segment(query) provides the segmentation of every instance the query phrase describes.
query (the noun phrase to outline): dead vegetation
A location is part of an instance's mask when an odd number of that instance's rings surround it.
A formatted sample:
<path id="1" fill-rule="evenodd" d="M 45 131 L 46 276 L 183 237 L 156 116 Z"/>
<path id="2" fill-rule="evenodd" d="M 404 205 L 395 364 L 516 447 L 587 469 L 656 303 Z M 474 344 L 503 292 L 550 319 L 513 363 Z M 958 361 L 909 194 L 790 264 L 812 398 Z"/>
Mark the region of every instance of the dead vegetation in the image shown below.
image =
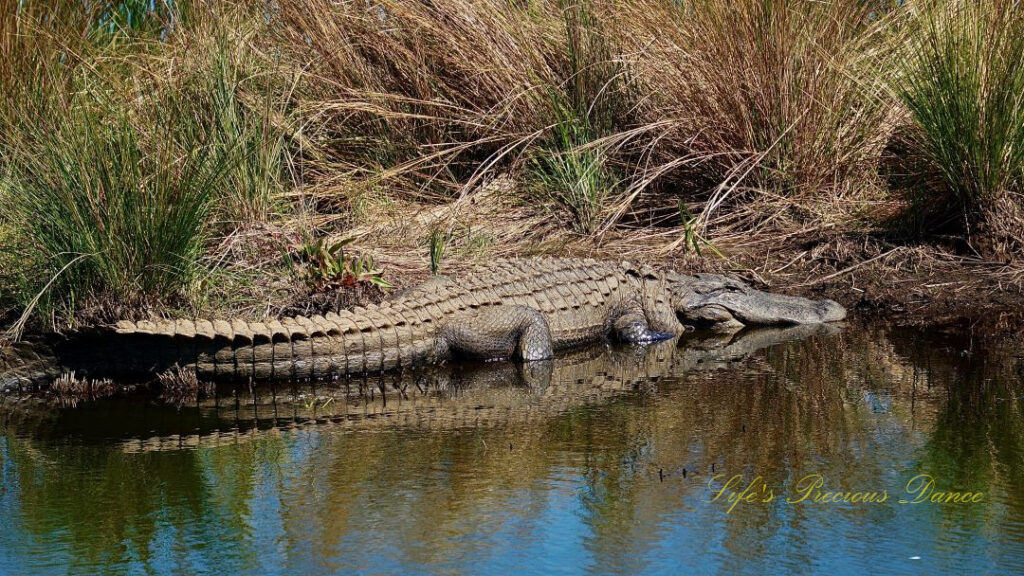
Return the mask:
<path id="1" fill-rule="evenodd" d="M 129 390 L 124 386 L 120 385 L 107 378 L 95 379 L 76 376 L 74 372 L 70 372 L 61 375 L 53 380 L 48 389 L 54 400 L 61 407 L 75 407 L 81 401 L 92 401 L 115 395 L 115 394 Z"/>
<path id="2" fill-rule="evenodd" d="M 202 397 L 212 395 L 214 391 L 213 383 L 207 382 L 201 382 L 194 371 L 180 366 L 175 366 L 157 374 L 157 383 L 159 391 L 159 397 L 164 401 L 181 405 L 187 403 L 194 402 Z"/>

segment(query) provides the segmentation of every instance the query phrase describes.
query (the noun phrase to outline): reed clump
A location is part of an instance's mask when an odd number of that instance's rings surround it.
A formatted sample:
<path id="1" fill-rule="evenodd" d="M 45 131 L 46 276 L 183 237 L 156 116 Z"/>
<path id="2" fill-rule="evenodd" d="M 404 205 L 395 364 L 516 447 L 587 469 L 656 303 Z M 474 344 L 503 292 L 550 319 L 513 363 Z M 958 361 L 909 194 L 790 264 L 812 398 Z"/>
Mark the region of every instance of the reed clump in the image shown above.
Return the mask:
<path id="1" fill-rule="evenodd" d="M 20 255 L 21 270 L 4 273 L 18 280 L 13 300 L 37 304 L 43 317 L 68 317 L 97 303 L 119 315 L 156 304 L 185 302 L 195 296 L 210 236 L 228 226 L 270 218 L 285 187 L 285 139 L 279 103 L 268 98 L 243 101 L 235 37 L 229 39 L 228 16 L 215 13 L 219 25 L 194 38 L 181 39 L 191 23 L 212 15 L 187 13 L 182 4 L 112 3 L 66 7 L 66 3 L 18 2 L 6 7 L 4 28 L 5 98 L 0 108 L 3 205 L 0 218 L 9 229 L 8 246 Z"/>
<path id="2" fill-rule="evenodd" d="M 914 12 L 906 16 L 906 41 L 901 44 L 896 63 L 895 90 L 914 122 L 913 142 L 920 154 L 927 160 L 938 177 L 938 185 L 918 196 L 923 209 L 936 213 L 940 224 L 946 219 L 967 241 L 991 253 L 1006 255 L 1024 251 L 1024 195 L 1024 66 L 1024 12 L 1016 2 L 997 0 L 981 3 L 963 1 L 918 3 Z"/>
<path id="3" fill-rule="evenodd" d="M 119 385 L 106 378 L 99 379 L 83 377 L 79 377 L 73 372 L 65 373 L 54 379 L 47 390 L 53 402 L 60 407 L 68 407 L 73 408 L 77 406 L 79 402 L 98 400 L 131 391 L 134 386 L 128 385 Z"/>
<path id="4" fill-rule="evenodd" d="M 886 49 L 886 20 L 878 18 L 873 3 L 841 0 L 822 2 L 742 0 L 730 2 L 699 0 L 681 6 L 670 2 L 635 5 L 618 19 L 635 52 L 639 76 L 647 81 L 650 98 L 645 102 L 644 121 L 665 136 L 659 155 L 664 163 L 688 154 L 692 159 L 680 167 L 704 180 L 704 188 L 717 190 L 719 197 L 731 189 L 738 200 L 750 201 L 766 195 L 779 196 L 792 203 L 843 195 L 870 182 L 891 129 L 893 106 L 868 65 L 874 55 Z"/>

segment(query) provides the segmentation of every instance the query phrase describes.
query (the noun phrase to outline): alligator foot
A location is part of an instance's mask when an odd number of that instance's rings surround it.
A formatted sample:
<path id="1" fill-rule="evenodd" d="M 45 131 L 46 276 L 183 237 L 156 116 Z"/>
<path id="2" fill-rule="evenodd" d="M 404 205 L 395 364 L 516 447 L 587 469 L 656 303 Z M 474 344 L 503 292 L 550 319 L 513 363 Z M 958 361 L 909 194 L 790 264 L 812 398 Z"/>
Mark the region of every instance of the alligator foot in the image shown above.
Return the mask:
<path id="1" fill-rule="evenodd" d="M 628 312 L 617 319 L 614 324 L 616 336 L 619 341 L 627 343 L 646 343 L 657 342 L 673 338 L 675 334 L 651 329 L 645 317 L 642 312 Z"/>

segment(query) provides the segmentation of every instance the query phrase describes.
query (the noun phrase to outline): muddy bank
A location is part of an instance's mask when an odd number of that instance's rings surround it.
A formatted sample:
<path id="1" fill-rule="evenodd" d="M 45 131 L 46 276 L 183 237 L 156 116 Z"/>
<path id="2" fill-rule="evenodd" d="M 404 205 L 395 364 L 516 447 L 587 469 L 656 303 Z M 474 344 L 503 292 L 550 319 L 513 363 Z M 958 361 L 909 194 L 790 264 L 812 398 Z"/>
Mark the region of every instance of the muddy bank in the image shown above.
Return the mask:
<path id="1" fill-rule="evenodd" d="M 834 277 L 814 281 L 809 290 L 815 294 L 825 294 L 843 304 L 853 315 L 894 324 L 996 338 L 1016 337 L 1024 325 L 1024 293 L 1021 286 L 1024 269 L 1014 270 L 1009 264 L 983 261 L 962 262 L 927 250 L 893 248 L 872 263 L 870 258 L 859 260 L 833 273 Z M 790 287 L 795 290 L 809 288 L 798 284 Z"/>

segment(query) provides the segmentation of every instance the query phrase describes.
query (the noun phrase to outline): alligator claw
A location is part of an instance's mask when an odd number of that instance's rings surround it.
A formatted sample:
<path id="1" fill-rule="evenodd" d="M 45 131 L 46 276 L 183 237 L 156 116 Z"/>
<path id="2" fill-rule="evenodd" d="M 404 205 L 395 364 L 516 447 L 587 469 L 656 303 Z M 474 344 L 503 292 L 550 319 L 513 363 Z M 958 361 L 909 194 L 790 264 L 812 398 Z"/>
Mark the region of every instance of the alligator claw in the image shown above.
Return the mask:
<path id="1" fill-rule="evenodd" d="M 652 331 L 648 330 L 634 341 L 638 343 L 650 343 L 659 342 L 673 338 L 675 335 L 668 332 Z"/>

